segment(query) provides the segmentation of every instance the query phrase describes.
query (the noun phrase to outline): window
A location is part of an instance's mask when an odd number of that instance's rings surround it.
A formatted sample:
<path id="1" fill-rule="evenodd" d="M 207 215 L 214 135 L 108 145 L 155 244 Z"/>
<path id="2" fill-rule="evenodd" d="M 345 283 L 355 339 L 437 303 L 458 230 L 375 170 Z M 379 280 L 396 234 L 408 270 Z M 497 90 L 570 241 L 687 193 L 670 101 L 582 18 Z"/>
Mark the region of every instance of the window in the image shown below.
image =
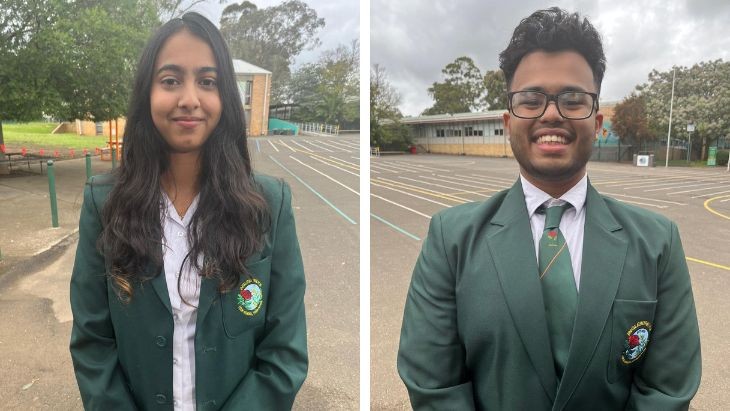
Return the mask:
<path id="1" fill-rule="evenodd" d="M 495 129 L 495 135 L 504 135 L 504 130 L 500 128 L 496 128 L 498 129 Z"/>
<path id="2" fill-rule="evenodd" d="M 242 102 L 244 106 L 251 106 L 251 101 L 252 87 L 253 81 L 249 80 L 238 80 L 237 82 Z"/>
<path id="3" fill-rule="evenodd" d="M 474 132 L 473 127 L 469 126 L 464 128 L 464 135 L 467 136 L 471 136 L 475 135 Z"/>
<path id="4" fill-rule="evenodd" d="M 445 137 L 445 130 L 443 129 L 436 129 L 436 137 Z"/>

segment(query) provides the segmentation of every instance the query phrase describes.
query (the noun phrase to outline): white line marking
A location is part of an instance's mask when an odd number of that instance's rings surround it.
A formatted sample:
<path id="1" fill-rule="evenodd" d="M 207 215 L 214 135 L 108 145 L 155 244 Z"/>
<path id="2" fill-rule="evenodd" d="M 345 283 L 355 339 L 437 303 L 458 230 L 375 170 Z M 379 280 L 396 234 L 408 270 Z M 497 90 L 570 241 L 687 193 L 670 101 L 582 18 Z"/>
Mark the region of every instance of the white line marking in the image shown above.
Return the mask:
<path id="1" fill-rule="evenodd" d="M 371 197 L 374 197 L 389 203 L 395 205 L 404 209 L 412 212 L 420 216 L 424 217 L 431 220 L 431 216 L 410 208 L 406 206 L 377 195 L 371 193 Z"/>
<path id="2" fill-rule="evenodd" d="M 309 168 L 312 170 L 338 184 L 348 190 L 359 196 L 359 192 L 358 192 L 341 182 L 309 165 L 290 155 L 289 157 L 298 162 L 304 166 Z"/>
<path id="3" fill-rule="evenodd" d="M 271 140 L 267 140 L 267 141 L 276 151 L 277 152 L 281 151 L 275 146 Z"/>

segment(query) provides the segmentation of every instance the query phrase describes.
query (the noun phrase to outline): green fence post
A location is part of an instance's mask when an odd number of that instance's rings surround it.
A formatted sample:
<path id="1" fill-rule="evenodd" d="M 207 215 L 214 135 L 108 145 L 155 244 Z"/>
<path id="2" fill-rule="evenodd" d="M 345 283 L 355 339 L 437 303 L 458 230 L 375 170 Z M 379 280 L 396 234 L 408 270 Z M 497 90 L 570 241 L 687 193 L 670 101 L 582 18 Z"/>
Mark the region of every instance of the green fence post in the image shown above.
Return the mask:
<path id="1" fill-rule="evenodd" d="M 117 159 L 116 151 L 116 147 L 113 146 L 111 149 L 112 168 L 113 169 L 117 168 L 116 167 Z"/>
<path id="2" fill-rule="evenodd" d="M 56 194 L 55 181 L 55 177 L 54 164 L 53 160 L 47 160 L 47 169 L 49 184 L 49 192 L 50 196 L 51 208 L 52 225 L 55 229 L 59 227 L 58 220 L 58 215 Z"/>
<path id="3" fill-rule="evenodd" d="M 91 163 L 91 157 L 90 153 L 87 153 L 85 156 L 86 173 L 87 181 L 92 176 Z"/>

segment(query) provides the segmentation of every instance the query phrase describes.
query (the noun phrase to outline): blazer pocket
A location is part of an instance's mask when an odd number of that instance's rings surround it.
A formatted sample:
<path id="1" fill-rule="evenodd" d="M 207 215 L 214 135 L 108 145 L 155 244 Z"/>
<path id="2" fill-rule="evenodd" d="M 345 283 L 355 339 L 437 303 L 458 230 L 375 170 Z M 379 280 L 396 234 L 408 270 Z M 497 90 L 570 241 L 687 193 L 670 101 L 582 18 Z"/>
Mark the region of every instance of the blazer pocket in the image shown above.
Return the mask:
<path id="1" fill-rule="evenodd" d="M 242 273 L 239 277 L 239 284 L 233 289 L 221 295 L 222 311 L 222 321 L 226 335 L 230 338 L 235 338 L 248 331 L 253 330 L 264 325 L 270 286 L 269 282 L 271 266 L 271 257 L 268 256 L 260 260 L 246 265 L 248 273 Z"/>
<path id="2" fill-rule="evenodd" d="M 610 348 L 608 366 L 608 382 L 613 383 L 624 377 L 629 377 L 650 349 L 655 310 L 657 301 L 617 300 L 613 303 Z"/>

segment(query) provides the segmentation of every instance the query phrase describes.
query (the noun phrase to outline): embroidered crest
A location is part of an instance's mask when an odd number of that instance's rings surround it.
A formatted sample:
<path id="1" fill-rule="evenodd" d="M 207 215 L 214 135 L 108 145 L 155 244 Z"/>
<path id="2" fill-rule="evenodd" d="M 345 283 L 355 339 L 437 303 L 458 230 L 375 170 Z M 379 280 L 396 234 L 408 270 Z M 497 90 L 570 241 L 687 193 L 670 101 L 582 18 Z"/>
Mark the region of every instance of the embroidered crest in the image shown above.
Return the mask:
<path id="1" fill-rule="evenodd" d="M 263 297 L 262 284 L 258 279 L 252 278 L 254 279 L 249 279 L 243 282 L 239 288 L 239 293 L 237 297 L 237 305 L 240 312 L 247 316 L 253 316 L 257 314 L 263 303 Z"/>
<path id="2" fill-rule="evenodd" d="M 552 230 L 547 233 L 548 237 L 550 240 L 555 241 L 557 238 L 557 232 L 556 230 Z"/>
<path id="3" fill-rule="evenodd" d="M 627 337 L 624 343 L 624 350 L 622 353 L 621 360 L 623 364 L 631 364 L 641 357 L 641 356 L 646 350 L 652 328 L 652 324 L 647 321 L 639 321 L 628 330 L 626 334 Z"/>

